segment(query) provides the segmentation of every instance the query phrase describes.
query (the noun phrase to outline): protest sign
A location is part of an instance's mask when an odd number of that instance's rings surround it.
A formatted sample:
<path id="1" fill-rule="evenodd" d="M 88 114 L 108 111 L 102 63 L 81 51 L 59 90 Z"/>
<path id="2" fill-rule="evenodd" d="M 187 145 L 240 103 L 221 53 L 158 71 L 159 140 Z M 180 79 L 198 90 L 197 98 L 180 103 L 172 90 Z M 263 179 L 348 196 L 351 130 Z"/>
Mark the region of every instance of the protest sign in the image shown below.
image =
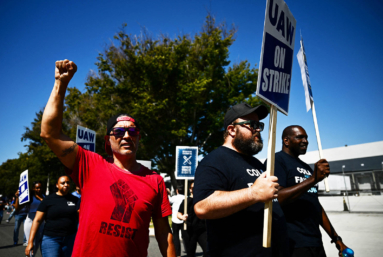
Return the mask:
<path id="1" fill-rule="evenodd" d="M 137 162 L 151 170 L 151 166 L 152 162 L 151 161 L 143 160 L 137 160 Z"/>
<path id="2" fill-rule="evenodd" d="M 293 57 L 296 24 L 296 20 L 283 0 L 267 0 L 261 56 L 259 68 L 258 77 L 257 95 L 269 103 L 275 106 L 284 114 L 288 115 L 288 111 L 290 92 Z"/>
<path id="3" fill-rule="evenodd" d="M 274 176 L 275 139 L 277 118 L 277 110 L 288 116 L 289 101 L 291 85 L 291 80 L 295 37 L 296 21 L 285 2 L 282 0 L 267 0 L 265 16 L 263 39 L 260 64 L 259 67 L 257 89 L 257 95 L 271 105 L 270 110 L 269 133 L 267 161 L 267 176 Z M 272 205 L 272 201 L 265 203 L 264 214 L 264 224 L 263 247 L 271 247 Z"/>
<path id="4" fill-rule="evenodd" d="M 184 210 L 184 214 L 187 214 L 187 198 L 188 180 L 190 179 L 194 179 L 195 173 L 198 163 L 198 147 L 186 146 L 176 146 L 176 171 L 175 173 L 176 179 L 184 179 L 185 181 L 185 185 L 184 192 L 185 190 Z M 184 229 L 186 229 L 186 223 L 184 223 Z"/>
<path id="5" fill-rule="evenodd" d="M 79 125 L 77 127 L 76 139 L 76 143 L 80 146 L 90 151 L 95 152 L 96 136 L 96 132 L 87 128 L 86 128 Z"/>
<path id="6" fill-rule="evenodd" d="M 28 170 L 26 170 L 20 174 L 19 187 L 19 204 L 23 204 L 29 202 L 30 200 L 29 184 L 28 179 Z"/>
<path id="7" fill-rule="evenodd" d="M 317 141 L 318 145 L 319 159 L 323 159 L 323 154 L 320 136 L 319 131 L 316 114 L 310 79 L 308 69 L 306 56 L 303 43 L 303 39 L 301 37 L 301 42 L 300 40 L 301 47 L 297 55 L 298 62 L 300 66 L 303 85 L 305 92 L 306 106 L 306 110 L 309 111 L 311 107 L 312 108 L 312 112 L 315 129 L 316 133 Z M 324 180 L 325 188 L 326 192 L 330 191 L 327 176 Z"/>

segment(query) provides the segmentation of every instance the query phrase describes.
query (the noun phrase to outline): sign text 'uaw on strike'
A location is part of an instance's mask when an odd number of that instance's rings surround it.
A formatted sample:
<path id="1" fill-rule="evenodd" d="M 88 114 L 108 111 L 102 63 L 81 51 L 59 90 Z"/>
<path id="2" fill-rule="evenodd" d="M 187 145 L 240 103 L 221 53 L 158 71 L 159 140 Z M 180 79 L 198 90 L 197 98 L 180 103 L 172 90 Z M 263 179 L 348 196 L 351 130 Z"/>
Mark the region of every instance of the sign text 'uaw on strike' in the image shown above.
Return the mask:
<path id="1" fill-rule="evenodd" d="M 296 21 L 285 2 L 282 0 L 268 0 L 266 10 L 263 41 L 260 65 L 258 80 L 257 95 L 271 104 L 275 105 L 280 111 L 287 115 L 288 111 L 290 91 L 292 67 L 296 25 Z"/>

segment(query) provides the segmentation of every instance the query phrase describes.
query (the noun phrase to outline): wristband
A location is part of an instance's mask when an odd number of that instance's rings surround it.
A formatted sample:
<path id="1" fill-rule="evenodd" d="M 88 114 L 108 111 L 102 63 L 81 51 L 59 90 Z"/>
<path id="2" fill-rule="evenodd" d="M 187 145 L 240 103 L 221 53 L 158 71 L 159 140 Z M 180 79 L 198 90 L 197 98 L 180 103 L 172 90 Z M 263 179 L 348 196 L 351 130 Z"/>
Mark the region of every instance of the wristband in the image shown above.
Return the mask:
<path id="1" fill-rule="evenodd" d="M 342 238 L 340 236 L 336 236 L 332 238 L 331 243 L 335 243 L 335 242 L 340 240 L 341 242 L 342 240 Z"/>

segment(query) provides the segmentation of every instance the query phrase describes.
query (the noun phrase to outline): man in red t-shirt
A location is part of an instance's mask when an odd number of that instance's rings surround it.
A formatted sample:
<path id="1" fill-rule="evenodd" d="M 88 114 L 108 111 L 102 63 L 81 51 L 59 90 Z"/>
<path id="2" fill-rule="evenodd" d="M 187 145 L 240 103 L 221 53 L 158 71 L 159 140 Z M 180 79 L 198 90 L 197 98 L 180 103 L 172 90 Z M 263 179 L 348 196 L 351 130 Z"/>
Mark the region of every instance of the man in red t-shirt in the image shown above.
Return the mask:
<path id="1" fill-rule="evenodd" d="M 41 127 L 41 136 L 64 165 L 68 168 L 67 172 L 82 192 L 82 199 L 80 215 L 80 221 L 72 256 L 123 256 L 146 257 L 149 240 L 149 224 L 152 217 L 160 252 L 164 256 L 175 256 L 175 252 L 167 216 L 172 214 L 171 209 L 167 196 L 164 182 L 161 176 L 143 166 L 136 161 L 136 154 L 141 136 L 138 122 L 130 115 L 122 114 L 111 117 L 107 124 L 107 132 L 105 136 L 105 149 L 114 159 L 106 160 L 97 154 L 86 150 L 77 145 L 74 141 L 62 133 L 63 103 L 67 86 L 77 70 L 77 66 L 71 61 L 65 60 L 56 62 L 55 77 L 55 83 L 43 115 Z"/>

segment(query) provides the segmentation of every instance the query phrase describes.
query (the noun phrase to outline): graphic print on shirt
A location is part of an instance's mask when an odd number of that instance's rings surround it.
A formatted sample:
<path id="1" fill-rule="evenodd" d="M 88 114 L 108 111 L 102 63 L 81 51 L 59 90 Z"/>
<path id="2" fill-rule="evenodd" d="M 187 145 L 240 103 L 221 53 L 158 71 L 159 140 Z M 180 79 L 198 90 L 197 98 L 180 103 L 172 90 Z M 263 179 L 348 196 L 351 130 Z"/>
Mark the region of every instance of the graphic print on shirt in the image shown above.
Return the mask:
<path id="1" fill-rule="evenodd" d="M 305 177 L 297 176 L 295 176 L 295 183 L 298 184 L 304 181 L 313 175 L 311 173 L 310 171 L 300 167 L 297 167 L 297 171 Z M 317 184 L 311 188 L 306 192 L 310 193 L 316 193 L 318 192 L 317 185 Z"/>
<path id="2" fill-rule="evenodd" d="M 110 189 L 115 202 L 115 206 L 111 218 L 113 220 L 121 221 L 125 223 L 129 223 L 130 221 L 131 215 L 135 205 L 135 202 L 138 198 L 130 187 L 123 180 L 119 179 L 119 180 L 110 186 Z"/>

